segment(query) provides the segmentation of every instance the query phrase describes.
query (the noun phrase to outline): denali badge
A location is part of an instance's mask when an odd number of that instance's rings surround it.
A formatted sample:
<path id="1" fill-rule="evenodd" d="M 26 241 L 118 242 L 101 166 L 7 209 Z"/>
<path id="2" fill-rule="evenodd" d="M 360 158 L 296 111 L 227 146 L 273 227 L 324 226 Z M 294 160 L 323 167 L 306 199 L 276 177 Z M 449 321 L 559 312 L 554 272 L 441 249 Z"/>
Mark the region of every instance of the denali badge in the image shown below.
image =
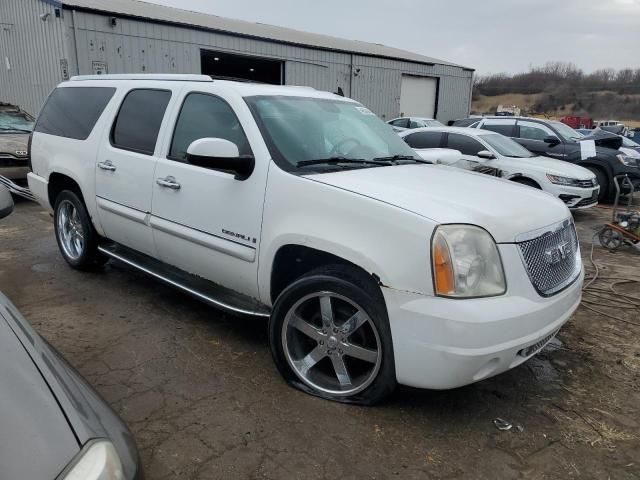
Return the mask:
<path id="1" fill-rule="evenodd" d="M 568 257 L 571 252 L 571 247 L 569 242 L 565 242 L 555 247 L 546 250 L 544 254 L 546 260 L 548 264 L 553 265 L 557 264 Z"/>
<path id="2" fill-rule="evenodd" d="M 26 151 L 19 150 L 15 151 L 16 156 L 25 156 L 29 153 Z"/>

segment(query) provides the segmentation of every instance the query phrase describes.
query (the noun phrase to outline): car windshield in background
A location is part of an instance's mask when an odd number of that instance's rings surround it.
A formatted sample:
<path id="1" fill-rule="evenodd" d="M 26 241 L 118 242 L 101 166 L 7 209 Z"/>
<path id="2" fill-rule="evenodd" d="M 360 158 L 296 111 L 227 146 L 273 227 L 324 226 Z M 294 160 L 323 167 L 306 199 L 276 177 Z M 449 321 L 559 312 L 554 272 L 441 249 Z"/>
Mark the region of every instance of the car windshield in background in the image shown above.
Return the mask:
<path id="1" fill-rule="evenodd" d="M 444 127 L 445 125 L 439 121 L 438 120 L 430 119 L 420 119 L 415 122 L 417 123 L 422 127 Z"/>
<path id="2" fill-rule="evenodd" d="M 263 134 L 269 141 L 271 153 L 279 166 L 289 171 L 304 167 L 323 168 L 324 159 L 335 169 L 342 159 L 346 168 L 370 167 L 379 162 L 383 166 L 394 160 L 420 161 L 415 153 L 408 145 L 371 111 L 359 104 L 347 101 L 305 97 L 279 96 L 256 96 L 244 98 L 252 111 Z"/>
<path id="3" fill-rule="evenodd" d="M 33 129 L 34 125 L 34 121 L 33 121 L 23 114 L 19 112 L 0 112 L 0 134 L 5 133 L 30 133 Z"/>
<path id="4" fill-rule="evenodd" d="M 550 122 L 558 133 L 566 140 L 578 141 L 582 139 L 584 135 L 565 124 L 561 122 L 552 121 L 554 122 Z"/>
<path id="5" fill-rule="evenodd" d="M 513 140 L 500 134 L 488 134 L 482 136 L 482 139 L 492 147 L 496 152 L 505 157 L 518 158 L 530 158 L 534 156 L 531 152 Z"/>
<path id="6" fill-rule="evenodd" d="M 632 140 L 627 137 L 622 136 L 622 143 L 623 147 L 634 148 L 640 147 L 640 144 L 639 144 Z"/>

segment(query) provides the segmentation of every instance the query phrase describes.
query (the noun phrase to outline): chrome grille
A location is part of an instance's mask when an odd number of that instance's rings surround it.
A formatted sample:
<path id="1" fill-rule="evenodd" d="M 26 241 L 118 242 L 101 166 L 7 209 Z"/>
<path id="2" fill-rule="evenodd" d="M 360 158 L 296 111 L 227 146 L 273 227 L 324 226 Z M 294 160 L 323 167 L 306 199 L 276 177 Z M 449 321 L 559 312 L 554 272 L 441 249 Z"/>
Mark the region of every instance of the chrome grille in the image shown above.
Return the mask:
<path id="1" fill-rule="evenodd" d="M 578 180 L 576 186 L 583 188 L 592 188 L 596 186 L 597 185 L 597 181 L 594 177 L 594 179 L 584 180 Z"/>
<path id="2" fill-rule="evenodd" d="M 578 239 L 574 225 L 571 220 L 567 220 L 543 233 L 535 238 L 524 240 L 518 244 L 523 260 L 531 281 L 538 293 L 543 296 L 549 296 L 561 290 L 574 281 L 580 275 L 581 263 Z"/>

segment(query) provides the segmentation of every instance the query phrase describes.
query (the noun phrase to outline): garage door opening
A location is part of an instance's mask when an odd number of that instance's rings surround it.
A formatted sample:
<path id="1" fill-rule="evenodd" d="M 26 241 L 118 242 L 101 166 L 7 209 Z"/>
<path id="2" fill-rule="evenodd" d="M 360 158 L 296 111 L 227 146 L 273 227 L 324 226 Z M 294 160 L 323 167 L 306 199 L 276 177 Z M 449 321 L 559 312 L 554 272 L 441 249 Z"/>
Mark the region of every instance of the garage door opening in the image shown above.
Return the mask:
<path id="1" fill-rule="evenodd" d="M 283 62 L 280 61 L 248 56 L 205 50 L 201 50 L 201 58 L 202 74 L 218 77 L 223 77 L 248 80 L 277 85 L 283 84 Z"/>
<path id="2" fill-rule="evenodd" d="M 410 116 L 435 118 L 437 111 L 438 78 L 409 75 L 402 75 L 401 84 L 401 89 L 400 110 L 402 116 Z"/>

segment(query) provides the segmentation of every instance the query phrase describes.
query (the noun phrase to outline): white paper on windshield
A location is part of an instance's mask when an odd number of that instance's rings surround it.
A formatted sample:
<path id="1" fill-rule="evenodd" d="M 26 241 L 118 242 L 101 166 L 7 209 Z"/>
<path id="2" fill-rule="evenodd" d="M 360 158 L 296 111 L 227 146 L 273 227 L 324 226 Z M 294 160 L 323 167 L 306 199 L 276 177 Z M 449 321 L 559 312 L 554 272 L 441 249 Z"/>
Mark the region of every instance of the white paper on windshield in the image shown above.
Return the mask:
<path id="1" fill-rule="evenodd" d="M 589 158 L 595 157 L 597 155 L 595 141 L 593 140 L 585 140 L 580 142 L 581 154 L 581 160 L 585 160 Z"/>

